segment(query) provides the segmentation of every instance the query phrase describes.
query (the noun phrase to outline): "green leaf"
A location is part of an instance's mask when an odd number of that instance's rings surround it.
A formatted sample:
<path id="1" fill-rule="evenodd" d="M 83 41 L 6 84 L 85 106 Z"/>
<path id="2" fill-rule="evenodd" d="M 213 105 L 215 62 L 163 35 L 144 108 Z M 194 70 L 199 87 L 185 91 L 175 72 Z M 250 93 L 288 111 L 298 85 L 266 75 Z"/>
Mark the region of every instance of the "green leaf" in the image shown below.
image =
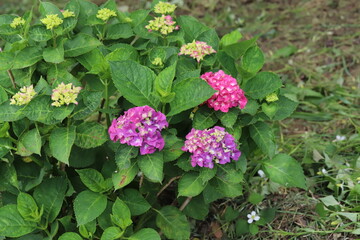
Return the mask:
<path id="1" fill-rule="evenodd" d="M 54 64 L 60 63 L 64 61 L 64 52 L 63 41 L 61 41 L 61 45 L 60 43 L 57 47 L 48 47 L 44 49 L 43 53 L 43 57 L 45 61 L 51 63 L 56 63 Z"/>
<path id="2" fill-rule="evenodd" d="M 263 67 L 264 63 L 264 56 L 260 48 L 256 46 L 255 46 L 248 48 L 244 55 L 242 59 L 241 66 L 244 70 L 251 73 L 255 73 L 257 72 Z"/>
<path id="3" fill-rule="evenodd" d="M 69 158 L 71 151 L 71 149 L 75 141 L 76 135 L 75 130 L 76 130 L 75 126 L 71 126 L 69 127 L 63 127 L 54 129 L 51 133 L 49 139 L 50 150 L 52 155 L 58 160 L 64 163 L 68 164 L 69 162 Z"/>
<path id="4" fill-rule="evenodd" d="M 234 220 L 239 216 L 240 212 L 237 210 L 236 210 L 231 206 L 227 206 L 226 209 L 224 216 L 224 218 L 226 222 L 230 222 Z"/>
<path id="5" fill-rule="evenodd" d="M 258 226 L 254 224 L 250 224 L 249 227 L 249 231 L 252 235 L 256 235 L 259 231 L 259 227 Z"/>
<path id="6" fill-rule="evenodd" d="M 273 118 L 276 113 L 278 109 L 278 105 L 276 102 L 268 103 L 264 103 L 266 102 L 262 103 L 261 107 L 263 112 L 271 119 L 273 119 Z"/>
<path id="7" fill-rule="evenodd" d="M 33 232 L 36 228 L 36 224 L 35 222 L 27 221 L 24 220 L 19 213 L 15 204 L 9 204 L 0 208 L 0 234 L 1 236 L 10 237 L 19 237 L 27 234 Z"/>
<path id="8" fill-rule="evenodd" d="M 72 232 L 69 232 L 62 234 L 59 238 L 58 240 L 82 240 L 82 238 L 76 233 Z"/>
<path id="9" fill-rule="evenodd" d="M 229 45 L 237 43 L 243 36 L 242 35 L 239 31 L 240 30 L 235 30 L 230 33 L 226 34 L 221 38 L 220 43 L 220 47 L 225 47 Z"/>
<path id="10" fill-rule="evenodd" d="M 90 168 L 86 169 L 80 169 L 75 171 L 79 174 L 81 180 L 87 188 L 88 187 L 91 191 L 96 192 L 102 192 L 107 190 L 108 189 L 104 189 L 103 183 L 104 185 L 104 179 L 101 173 L 94 169 Z"/>
<path id="11" fill-rule="evenodd" d="M 193 173 L 185 173 L 187 174 L 183 175 L 179 181 L 178 186 L 178 196 L 182 196 L 193 197 L 199 195 L 204 189 L 206 185 L 203 184 L 203 182 L 200 177 L 199 174 Z"/>
<path id="12" fill-rule="evenodd" d="M 159 75 L 155 78 L 154 87 L 156 91 L 160 94 L 160 96 L 164 97 L 168 96 L 171 92 L 172 84 L 175 76 L 176 68 L 176 63 L 166 68 L 159 73 Z"/>
<path id="13" fill-rule="evenodd" d="M 121 144 L 118 148 L 115 153 L 115 161 L 119 169 L 126 168 L 128 168 L 129 167 L 131 163 L 131 159 L 137 157 L 139 151 L 137 147 L 126 145 L 128 144 Z"/>
<path id="14" fill-rule="evenodd" d="M 131 25 L 127 23 L 117 23 L 109 26 L 107 30 L 105 39 L 111 40 L 122 39 L 126 39 L 133 36 L 134 34 L 132 30 Z"/>
<path id="15" fill-rule="evenodd" d="M 25 117 L 25 116 L 22 110 L 24 107 L 22 106 L 10 105 L 10 102 L 9 101 L 2 103 L 0 106 L 0 121 L 12 122 L 17 121 Z"/>
<path id="16" fill-rule="evenodd" d="M 255 37 L 249 40 L 246 40 L 228 45 L 223 48 L 226 53 L 234 59 L 236 60 L 241 58 L 244 55 L 248 48 L 249 48 L 254 45 L 258 38 L 259 37 Z"/>
<path id="17" fill-rule="evenodd" d="M 219 191 L 223 196 L 224 197 L 231 197 L 231 198 L 240 196 L 241 194 L 242 196 L 242 185 L 239 183 L 232 183 L 228 181 L 227 181 L 221 177 L 216 176 L 215 178 L 214 178 L 210 181 L 217 191 Z"/>
<path id="18" fill-rule="evenodd" d="M 95 48 L 95 49 L 76 58 L 89 72 L 89 73 L 96 74 L 100 74 L 100 78 L 104 77 L 108 78 L 109 76 L 106 75 L 110 74 L 109 69 L 110 68 L 109 64 L 105 59 L 105 58 L 103 54 L 100 50 L 99 48 Z"/>
<path id="19" fill-rule="evenodd" d="M 182 15 L 177 18 L 177 21 L 178 23 L 184 31 L 185 32 L 185 36 L 184 38 L 187 43 L 190 42 L 191 42 L 196 39 L 202 33 L 209 29 L 208 27 L 201 23 L 195 18 L 191 16 Z"/>
<path id="20" fill-rule="evenodd" d="M 235 224 L 236 236 L 240 236 L 244 234 L 249 233 L 249 225 L 247 221 L 243 219 L 238 219 L 240 220 L 237 220 Z"/>
<path id="21" fill-rule="evenodd" d="M 193 122 L 193 127 L 196 129 L 201 130 L 209 128 L 215 125 L 218 120 L 218 119 L 216 116 L 216 111 L 207 107 L 208 106 L 202 106 L 195 112 Z"/>
<path id="22" fill-rule="evenodd" d="M 33 40 L 37 42 L 45 42 L 51 39 L 52 37 L 51 31 L 46 29 L 47 28 L 43 25 L 33 25 L 35 26 L 31 26 L 29 32 L 29 37 Z"/>
<path id="23" fill-rule="evenodd" d="M 185 208 L 183 211 L 186 215 L 197 220 L 204 221 L 209 212 L 209 205 L 207 202 L 206 204 L 202 195 L 200 195 L 198 196 L 193 198 Z"/>
<path id="24" fill-rule="evenodd" d="M 59 17 L 62 17 L 62 15 L 58 7 L 55 5 L 49 2 L 40 2 L 39 8 L 39 12 L 40 12 L 42 16 L 44 16 L 52 14 L 58 14 Z"/>
<path id="25" fill-rule="evenodd" d="M 137 61 L 138 57 L 138 53 L 136 49 L 132 46 L 128 45 L 129 44 L 117 43 L 119 44 L 115 44 L 108 48 L 113 52 L 111 52 L 105 56 L 107 57 L 105 57 L 107 61 L 115 61 L 128 60 L 132 60 Z"/>
<path id="26" fill-rule="evenodd" d="M 9 70 L 13 64 L 14 57 L 14 53 L 10 52 L 0 52 L 0 61 L 2 64 L 0 66 L 0 71 Z"/>
<path id="27" fill-rule="evenodd" d="M 100 240 L 113 240 L 118 239 L 122 236 L 124 232 L 120 229 L 117 227 L 113 226 L 105 229 L 102 235 Z"/>
<path id="28" fill-rule="evenodd" d="M 37 222 L 41 220 L 41 215 L 39 214 L 39 210 L 37 205 L 35 201 L 32 196 L 26 193 L 20 192 L 17 198 L 17 209 L 21 216 L 26 220 Z"/>
<path id="29" fill-rule="evenodd" d="M 241 171 L 239 171 L 236 169 L 234 164 L 226 164 L 224 165 L 218 165 L 218 172 L 217 176 L 226 182 L 235 184 L 240 183 L 243 179 L 243 175 Z"/>
<path id="30" fill-rule="evenodd" d="M 137 162 L 133 162 L 130 167 L 126 168 L 123 168 L 119 170 L 112 175 L 113 184 L 116 190 L 120 188 L 122 188 L 132 182 L 132 181 L 138 173 L 139 169 L 137 165 Z"/>
<path id="31" fill-rule="evenodd" d="M 153 182 L 160 182 L 160 184 L 164 177 L 163 172 L 163 164 L 164 166 L 163 157 L 163 153 L 161 152 L 156 152 L 152 154 L 141 155 L 137 157 L 138 163 L 138 165 L 140 169 L 149 180 Z"/>
<path id="32" fill-rule="evenodd" d="M 197 38 L 198 41 L 202 41 L 205 42 L 209 45 L 213 47 L 213 49 L 217 51 L 219 47 L 219 38 L 215 30 L 216 29 L 210 29 L 206 31 L 201 33 Z"/>
<path id="33" fill-rule="evenodd" d="M 173 206 L 164 206 L 160 211 L 156 211 L 158 212 L 158 214 L 156 218 L 156 224 L 161 230 L 167 238 L 171 239 L 182 240 L 189 239 L 190 237 L 190 225 L 185 216 L 179 209 Z"/>
<path id="34" fill-rule="evenodd" d="M 132 216 L 137 216 L 142 214 L 148 211 L 151 207 L 151 206 L 141 194 L 138 190 L 129 188 L 123 190 L 124 197 L 123 195 L 123 200 L 129 208 Z"/>
<path id="35" fill-rule="evenodd" d="M 282 86 L 282 83 L 278 75 L 274 73 L 270 72 L 260 72 L 254 77 L 248 80 L 243 88 L 245 92 L 245 94 L 253 98 L 254 99 L 261 99 L 274 92 Z"/>
<path id="36" fill-rule="evenodd" d="M 106 130 L 104 126 L 96 122 L 83 122 L 83 123 L 76 127 L 76 135 L 75 144 L 80 147 L 85 149 L 94 148 L 100 146 L 108 140 L 108 136 L 106 132 Z"/>
<path id="37" fill-rule="evenodd" d="M 129 237 L 128 239 L 131 240 L 159 240 L 161 239 L 159 234 L 154 229 L 148 228 L 143 228 L 137 232 Z"/>
<path id="38" fill-rule="evenodd" d="M 83 225 L 95 219 L 105 210 L 107 203 L 107 198 L 106 196 L 99 193 L 95 193 L 88 190 L 85 190 L 78 194 L 74 201 L 74 208 L 77 225 Z"/>
<path id="39" fill-rule="evenodd" d="M 64 46 L 65 50 L 65 57 L 76 57 L 86 53 L 89 52 L 102 44 L 99 40 L 91 36 L 86 34 L 80 33 L 81 34 L 77 34 L 74 38 L 69 40 L 65 42 Z"/>
<path id="40" fill-rule="evenodd" d="M 119 90 L 128 101 L 137 106 L 141 106 L 148 105 L 156 109 L 159 103 L 159 100 L 153 96 L 153 86 L 155 78 L 156 77 L 153 71 L 146 67 L 139 64 L 139 63 L 129 60 L 125 60 L 127 61 L 110 62 L 111 72 L 115 87 Z"/>
<path id="41" fill-rule="evenodd" d="M 19 69 L 31 66 L 38 62 L 39 61 L 43 58 L 41 48 L 37 47 L 27 47 L 23 49 L 15 56 L 15 58 L 13 64 L 12 69 Z"/>
<path id="42" fill-rule="evenodd" d="M 298 105 L 298 103 L 291 100 L 284 96 L 279 96 L 279 100 L 277 102 L 276 100 L 277 106 L 277 110 L 275 115 L 273 118 L 273 120 L 282 120 L 292 115 L 292 114 L 296 109 Z"/>
<path id="43" fill-rule="evenodd" d="M 232 108 L 226 113 L 220 111 L 216 111 L 216 115 L 220 120 L 223 125 L 227 128 L 233 128 L 234 124 L 235 124 L 237 119 L 240 112 L 240 109 L 236 108 Z"/>
<path id="44" fill-rule="evenodd" d="M 117 198 L 113 206 L 112 207 L 112 213 L 111 218 L 112 222 L 124 230 L 129 226 L 132 224 L 131 215 L 131 213 L 128 207 L 123 201 L 118 198 Z"/>
<path id="45" fill-rule="evenodd" d="M 53 222 L 58 215 L 61 209 L 67 188 L 67 181 L 63 178 L 58 177 L 56 178 L 52 178 L 42 182 L 40 185 L 35 188 L 33 196 L 38 206 L 44 207 L 44 212 L 43 217 L 49 222 Z"/>
<path id="46" fill-rule="evenodd" d="M 35 153 L 39 155 L 41 155 L 41 148 L 42 144 L 41 137 L 37 128 L 30 130 L 23 135 L 21 136 L 20 141 L 26 149 L 33 153 Z"/>
<path id="47" fill-rule="evenodd" d="M 12 143 L 10 139 L 8 138 L 0 138 L 0 157 L 2 157 L 6 155 L 10 150 L 12 147 Z"/>
<path id="48" fill-rule="evenodd" d="M 277 154 L 275 157 L 268 161 L 263 162 L 265 169 L 264 169 L 269 177 L 271 181 L 278 183 L 286 187 L 298 187 L 307 190 L 306 184 L 305 177 L 301 166 L 296 160 L 289 156 L 285 154 Z"/>
<path id="49" fill-rule="evenodd" d="M 265 197 L 261 194 L 254 192 L 250 193 L 250 194 L 248 198 L 248 200 L 251 204 L 256 205 L 260 203 L 264 198 Z"/>
<path id="50" fill-rule="evenodd" d="M 165 145 L 163 150 L 162 151 L 164 155 L 164 162 L 167 162 L 175 160 L 179 158 L 184 152 L 184 151 L 180 149 L 183 147 L 184 143 L 184 141 L 176 136 L 176 133 L 174 133 L 170 131 L 171 129 L 163 131 L 162 130 L 162 135 L 165 142 Z"/>
<path id="51" fill-rule="evenodd" d="M 276 146 L 274 142 L 274 137 L 270 127 L 265 123 L 263 122 L 258 122 L 250 126 L 250 135 L 262 152 L 266 154 L 271 158 L 275 155 L 275 152 Z"/>
<path id="52" fill-rule="evenodd" d="M 173 91 L 176 94 L 174 100 L 170 103 L 171 111 L 166 115 L 171 116 L 186 110 L 194 107 L 202 103 L 210 98 L 216 91 L 209 85 L 203 80 L 199 78 L 190 78 L 174 84 Z"/>
<path id="53" fill-rule="evenodd" d="M 335 196 L 330 195 L 322 198 L 320 198 L 320 201 L 322 201 L 324 205 L 328 207 L 329 206 L 335 206 L 339 205 L 339 202 L 333 197 Z"/>

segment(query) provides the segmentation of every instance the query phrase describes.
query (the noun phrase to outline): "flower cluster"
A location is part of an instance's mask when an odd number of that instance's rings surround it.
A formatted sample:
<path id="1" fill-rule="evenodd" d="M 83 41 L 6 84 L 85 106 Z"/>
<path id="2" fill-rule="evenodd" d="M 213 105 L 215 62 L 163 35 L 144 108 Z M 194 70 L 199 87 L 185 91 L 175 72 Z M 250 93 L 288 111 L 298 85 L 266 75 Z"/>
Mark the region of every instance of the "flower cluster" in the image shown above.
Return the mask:
<path id="1" fill-rule="evenodd" d="M 170 14 L 174 12 L 176 8 L 176 5 L 165 2 L 160 1 L 159 3 L 154 6 L 154 12 L 160 14 Z"/>
<path id="2" fill-rule="evenodd" d="M 278 100 L 279 100 L 279 99 L 276 93 L 272 93 L 270 94 L 267 96 L 266 96 L 265 100 L 269 103 L 274 102 Z"/>
<path id="3" fill-rule="evenodd" d="M 62 83 L 58 85 L 55 89 L 51 90 L 53 91 L 51 98 L 54 102 L 50 105 L 57 107 L 59 107 L 66 104 L 67 106 L 71 103 L 78 104 L 76 100 L 77 97 L 81 89 L 81 87 L 76 87 L 71 83 L 65 85 L 62 81 Z"/>
<path id="4" fill-rule="evenodd" d="M 111 10 L 107 8 L 103 8 L 99 10 L 98 11 L 96 16 L 99 20 L 100 19 L 106 22 L 111 17 L 115 17 L 117 16 L 115 11 Z"/>
<path id="5" fill-rule="evenodd" d="M 163 15 L 160 17 L 155 17 L 154 20 L 150 20 L 148 25 L 145 26 L 146 30 L 147 28 L 149 32 L 153 31 L 157 31 L 164 35 L 166 35 L 173 32 L 174 30 L 178 30 L 179 28 L 179 26 L 174 24 L 176 24 L 176 23 L 170 15 Z"/>
<path id="6" fill-rule="evenodd" d="M 17 105 L 19 106 L 24 105 L 29 103 L 36 94 L 35 89 L 34 91 L 33 85 L 31 85 L 28 87 L 23 86 L 25 87 L 20 88 L 20 91 L 13 96 L 10 100 L 10 104 L 13 105 Z"/>
<path id="7" fill-rule="evenodd" d="M 207 43 L 199 41 L 195 41 L 195 40 L 191 43 L 187 43 L 189 44 L 183 45 L 180 49 L 180 53 L 177 55 L 188 55 L 193 58 L 197 60 L 197 62 L 200 62 L 200 60 L 203 60 L 204 56 L 214 53 L 216 53 L 216 52 L 211 46 L 207 45 Z"/>
<path id="8" fill-rule="evenodd" d="M 18 18 L 13 19 L 12 24 L 11 22 L 10 27 L 15 29 L 16 28 L 19 26 L 21 26 L 25 24 L 25 20 L 21 17 L 16 17 Z"/>
<path id="9" fill-rule="evenodd" d="M 56 27 L 57 27 L 64 22 L 63 21 L 57 14 L 49 14 L 51 15 L 46 15 L 46 17 L 40 20 L 46 27 L 46 29 L 50 29 L 51 30 Z"/>
<path id="10" fill-rule="evenodd" d="M 244 94 L 244 92 L 239 86 L 235 78 L 231 76 L 226 74 L 220 69 L 217 73 L 209 72 L 202 75 L 201 74 L 201 78 L 205 80 L 211 87 L 217 91 L 211 98 L 206 101 L 207 105 L 217 111 L 219 110 L 223 112 L 228 112 L 230 108 L 239 106 L 242 110 L 247 103 L 247 99 Z"/>
<path id="11" fill-rule="evenodd" d="M 143 106 L 141 107 L 136 107 L 132 108 L 127 111 L 123 115 L 116 119 L 114 119 L 111 125 L 108 130 L 109 135 L 111 140 L 115 142 L 119 140 L 123 144 L 127 144 L 132 146 L 136 146 L 140 147 L 140 154 L 142 155 L 154 153 L 157 149 L 162 150 L 164 146 L 165 142 L 161 135 L 161 130 L 169 125 L 164 114 L 160 112 L 157 112 L 152 108 L 148 106 Z"/>
<path id="12" fill-rule="evenodd" d="M 62 13 L 62 14 L 64 18 L 75 17 L 75 13 L 72 11 L 67 10 L 63 10 Z"/>
<path id="13" fill-rule="evenodd" d="M 162 66 L 163 64 L 163 62 L 161 58 L 160 57 L 156 57 L 151 63 L 156 66 Z"/>
<path id="14" fill-rule="evenodd" d="M 183 151 L 188 151 L 191 153 L 193 153 L 191 157 L 191 164 L 194 168 L 197 165 L 203 167 L 213 168 L 215 163 L 224 164 L 228 163 L 232 160 L 238 160 L 241 154 L 241 152 L 237 149 L 234 137 L 225 131 L 225 129 L 221 127 L 216 126 L 213 128 L 204 130 L 200 130 L 192 129 L 190 133 L 187 134 L 185 144 L 182 148 Z"/>

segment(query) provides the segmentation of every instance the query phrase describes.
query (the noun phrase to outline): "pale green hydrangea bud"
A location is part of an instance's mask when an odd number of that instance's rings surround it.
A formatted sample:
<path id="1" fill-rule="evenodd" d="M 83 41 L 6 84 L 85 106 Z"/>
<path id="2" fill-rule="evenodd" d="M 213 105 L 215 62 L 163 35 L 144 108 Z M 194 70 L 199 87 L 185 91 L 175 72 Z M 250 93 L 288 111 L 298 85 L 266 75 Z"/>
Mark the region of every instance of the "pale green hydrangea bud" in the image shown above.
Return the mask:
<path id="1" fill-rule="evenodd" d="M 159 66 L 163 65 L 162 59 L 160 57 L 156 57 L 151 63 L 154 65 Z"/>
<path id="2" fill-rule="evenodd" d="M 160 2 L 154 6 L 154 11 L 155 13 L 164 14 L 170 14 L 174 12 L 176 8 L 176 5 L 165 2 L 161 2 L 163 1 Z"/>
<path id="3" fill-rule="evenodd" d="M 57 86 L 53 91 L 51 98 L 54 102 L 50 105 L 57 107 L 59 107 L 66 104 L 67 106 L 71 103 L 78 104 L 76 100 L 77 97 L 81 89 L 81 87 L 76 87 L 71 83 L 65 85 L 63 82 Z"/>
<path id="4" fill-rule="evenodd" d="M 10 25 L 10 27 L 15 29 L 16 28 L 19 26 L 21 26 L 25 24 L 25 20 L 21 17 L 18 17 L 14 19 Z"/>
<path id="5" fill-rule="evenodd" d="M 176 24 L 176 23 L 170 15 L 163 15 L 160 17 L 155 17 L 154 20 L 150 20 L 148 25 L 144 27 L 150 32 L 153 31 L 157 31 L 164 35 L 166 35 L 173 32 L 174 30 L 178 30 L 179 28 L 179 26 L 174 24 Z"/>
<path id="6" fill-rule="evenodd" d="M 40 20 L 46 27 L 46 28 L 51 30 L 56 27 L 57 27 L 64 22 L 63 21 L 57 14 L 49 14 L 51 15 L 46 15 L 46 17 Z"/>
<path id="7" fill-rule="evenodd" d="M 205 42 L 199 41 L 195 41 L 195 40 L 191 43 L 187 43 L 189 44 L 183 45 L 180 49 L 180 53 L 177 55 L 188 55 L 193 58 L 197 60 L 197 62 L 200 62 L 205 56 L 216 52 L 212 47 Z"/>
<path id="8" fill-rule="evenodd" d="M 266 96 L 265 100 L 269 103 L 271 102 L 275 102 L 275 101 L 279 100 L 279 99 L 276 93 L 271 93 L 270 95 Z"/>
<path id="9" fill-rule="evenodd" d="M 63 10 L 62 13 L 62 14 L 64 18 L 75 17 L 75 13 L 72 11 L 67 10 Z"/>
<path id="10" fill-rule="evenodd" d="M 107 8 L 103 8 L 99 10 L 98 11 L 96 17 L 106 22 L 111 17 L 115 17 L 117 16 L 115 11 L 111 10 Z"/>
<path id="11" fill-rule="evenodd" d="M 10 100 L 10 105 L 17 105 L 19 106 L 28 104 L 36 94 L 35 89 L 34 91 L 33 85 L 29 85 L 31 86 L 25 87 L 25 86 L 19 89 L 21 90 L 13 96 Z"/>

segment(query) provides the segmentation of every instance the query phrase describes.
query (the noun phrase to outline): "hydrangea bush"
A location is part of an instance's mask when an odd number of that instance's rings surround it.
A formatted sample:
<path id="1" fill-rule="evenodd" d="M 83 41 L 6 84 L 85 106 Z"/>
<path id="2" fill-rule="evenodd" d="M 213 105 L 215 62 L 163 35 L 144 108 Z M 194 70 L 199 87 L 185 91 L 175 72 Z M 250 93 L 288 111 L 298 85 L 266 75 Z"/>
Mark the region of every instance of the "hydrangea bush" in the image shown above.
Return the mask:
<path id="1" fill-rule="evenodd" d="M 239 31 L 234 31 L 220 38 L 215 31 L 190 16 L 175 16 L 176 6 L 165 2 L 153 1 L 150 11 L 142 9 L 130 13 L 118 11 L 114 0 L 110 0 L 99 6 L 85 0 L 72 0 L 62 9 L 49 2 L 39 2 L 40 19 L 35 19 L 31 10 L 22 16 L 8 15 L 0 16 L 0 135 L 0 239 L 24 237 L 28 239 L 157 239 L 189 239 L 192 231 L 190 220 L 206 220 L 211 203 L 219 199 L 240 197 L 244 201 L 258 189 L 250 184 L 254 175 L 259 169 L 273 182 L 282 186 L 306 188 L 305 179 L 300 164 L 294 159 L 277 149 L 271 123 L 290 116 L 298 104 L 277 74 L 261 70 L 264 63 L 264 55 L 256 43 L 257 37 L 245 41 Z M 266 224 L 265 219 L 248 209 L 234 219 L 240 224 Z M 246 218 L 251 211 L 251 222 Z"/>

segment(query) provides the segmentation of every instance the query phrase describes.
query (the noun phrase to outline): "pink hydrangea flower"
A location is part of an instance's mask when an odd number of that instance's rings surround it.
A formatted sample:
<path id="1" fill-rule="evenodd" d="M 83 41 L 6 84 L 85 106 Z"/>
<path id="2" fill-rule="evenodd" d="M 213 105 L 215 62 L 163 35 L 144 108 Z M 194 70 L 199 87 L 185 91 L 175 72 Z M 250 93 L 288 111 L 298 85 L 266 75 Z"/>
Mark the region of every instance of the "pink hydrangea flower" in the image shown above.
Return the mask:
<path id="1" fill-rule="evenodd" d="M 127 111 L 123 115 L 118 118 L 113 120 L 111 125 L 108 130 L 109 135 L 111 140 L 115 142 L 118 141 L 123 144 L 140 147 L 140 154 L 142 155 L 154 153 L 157 149 L 162 150 L 164 146 L 164 140 L 161 135 L 161 130 L 169 125 L 164 114 L 160 112 L 157 112 L 152 108 L 148 106 L 143 106 L 141 107 L 136 107 L 132 108 Z"/>
<path id="2" fill-rule="evenodd" d="M 247 102 L 247 98 L 245 97 L 244 92 L 239 86 L 235 78 L 231 76 L 226 74 L 221 70 L 215 73 L 211 72 L 204 73 L 201 77 L 203 79 L 215 90 L 217 91 L 211 98 L 206 101 L 207 105 L 217 111 L 219 110 L 223 112 L 228 112 L 230 108 L 239 106 L 242 110 L 246 106 Z"/>
<path id="3" fill-rule="evenodd" d="M 203 167 L 213 168 L 215 163 L 224 164 L 228 163 L 232 160 L 238 160 L 241 154 L 241 152 L 237 149 L 234 137 L 230 134 L 226 132 L 224 128 L 216 126 L 214 128 L 203 130 L 197 130 L 193 128 L 190 133 L 187 134 L 185 144 L 182 148 L 183 151 L 188 151 L 192 153 L 191 160 L 191 164 L 194 168 L 197 165 Z"/>
<path id="4" fill-rule="evenodd" d="M 194 40 L 194 41 L 185 45 L 183 45 L 180 49 L 180 53 L 177 55 L 188 55 L 193 58 L 197 60 L 197 62 L 200 62 L 205 56 L 216 52 L 212 47 L 205 42 L 197 41 Z"/>

